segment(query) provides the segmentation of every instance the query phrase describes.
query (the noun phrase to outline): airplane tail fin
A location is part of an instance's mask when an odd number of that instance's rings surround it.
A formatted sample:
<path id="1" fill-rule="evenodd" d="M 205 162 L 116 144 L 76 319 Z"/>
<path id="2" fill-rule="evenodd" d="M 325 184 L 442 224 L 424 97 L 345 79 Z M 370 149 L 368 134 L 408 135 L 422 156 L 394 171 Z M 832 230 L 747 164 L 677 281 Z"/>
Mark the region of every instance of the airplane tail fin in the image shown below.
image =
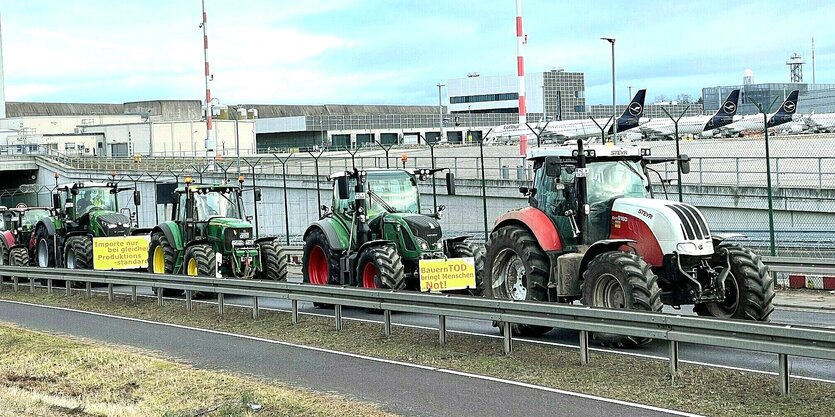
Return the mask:
<path id="1" fill-rule="evenodd" d="M 796 111 L 797 103 L 798 101 L 799 91 L 794 89 L 784 101 L 779 109 L 776 114 L 779 115 L 793 115 Z"/>
<path id="2" fill-rule="evenodd" d="M 639 89 L 636 93 L 621 116 L 617 120 L 618 132 L 626 131 L 639 125 L 639 120 L 643 115 L 644 107 L 644 103 L 646 95 L 646 89 Z M 614 128 L 610 127 L 608 132 L 611 134 Z"/>
<path id="3" fill-rule="evenodd" d="M 737 113 L 738 102 L 740 94 L 740 89 L 736 89 L 731 91 L 729 95 L 720 108 L 716 111 L 716 116 L 733 116 Z"/>

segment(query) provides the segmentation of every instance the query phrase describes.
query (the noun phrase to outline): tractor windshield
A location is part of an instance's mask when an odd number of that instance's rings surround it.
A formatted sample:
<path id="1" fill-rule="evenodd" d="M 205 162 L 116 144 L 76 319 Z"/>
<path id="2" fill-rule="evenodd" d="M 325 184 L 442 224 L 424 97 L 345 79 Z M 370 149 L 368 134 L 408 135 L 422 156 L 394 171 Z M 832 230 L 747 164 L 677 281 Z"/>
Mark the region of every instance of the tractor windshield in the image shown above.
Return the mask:
<path id="1" fill-rule="evenodd" d="M 24 212 L 22 216 L 22 222 L 21 226 L 25 228 L 30 227 L 34 225 L 42 218 L 50 216 L 50 212 L 45 209 L 32 209 Z"/>
<path id="2" fill-rule="evenodd" d="M 637 161 L 618 160 L 614 161 L 597 161 L 587 164 L 589 171 L 587 179 L 588 203 L 592 205 L 605 202 L 617 197 L 649 198 L 648 180 L 644 174 L 641 166 Z"/>
<path id="3" fill-rule="evenodd" d="M 118 211 L 117 206 L 116 195 L 111 193 L 111 188 L 107 187 L 90 187 L 78 189 L 76 197 L 76 212 L 79 217 L 94 209 L 113 211 Z"/>
<path id="4" fill-rule="evenodd" d="M 379 172 L 369 173 L 367 180 L 368 182 L 368 188 L 376 194 L 397 212 L 404 213 L 418 213 L 419 206 L 418 201 L 418 188 L 415 179 L 407 173 L 402 171 L 393 171 L 388 172 Z M 386 209 L 374 199 L 369 199 L 369 215 L 374 215 L 386 212 Z"/>
<path id="5" fill-rule="evenodd" d="M 194 193 L 194 204 L 197 221 L 207 221 L 210 217 L 241 218 L 240 213 L 239 206 L 237 202 L 237 196 L 234 192 L 211 191 L 204 193 Z"/>

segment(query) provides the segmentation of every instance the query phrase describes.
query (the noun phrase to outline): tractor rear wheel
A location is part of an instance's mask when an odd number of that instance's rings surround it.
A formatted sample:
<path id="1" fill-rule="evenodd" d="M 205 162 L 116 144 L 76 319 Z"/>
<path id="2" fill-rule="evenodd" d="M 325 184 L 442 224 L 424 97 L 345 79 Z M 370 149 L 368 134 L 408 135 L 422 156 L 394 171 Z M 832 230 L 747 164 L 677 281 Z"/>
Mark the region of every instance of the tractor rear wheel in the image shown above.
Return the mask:
<path id="1" fill-rule="evenodd" d="M 359 285 L 364 288 L 402 289 L 406 287 L 404 268 L 401 258 L 393 245 L 381 245 L 367 248 L 360 255 L 357 262 L 358 268 L 356 276 L 359 278 Z"/>
<path id="2" fill-rule="evenodd" d="M 272 240 L 259 242 L 260 263 L 261 271 L 257 274 L 257 278 L 263 280 L 268 280 L 282 282 L 286 282 L 288 265 L 287 257 L 283 249 L 276 238 Z"/>
<path id="3" fill-rule="evenodd" d="M 164 233 L 156 232 L 151 235 L 151 240 L 149 245 L 148 260 L 148 268 L 149 272 L 157 274 L 172 274 L 173 272 L 176 260 L 176 250 L 169 242 Z M 178 296 L 182 294 L 183 290 L 167 289 L 163 289 L 163 296 Z M 155 295 L 158 294 L 159 289 L 154 286 L 153 291 Z"/>
<path id="4" fill-rule="evenodd" d="M 534 235 L 527 229 L 517 226 L 504 226 L 492 232 L 486 246 L 486 261 L 483 285 L 485 297 L 492 298 L 533 301 L 548 301 L 549 261 L 547 256 L 540 246 Z M 550 327 L 516 324 L 512 324 L 511 328 L 514 335 L 527 336 L 538 336 L 550 331 Z"/>
<path id="5" fill-rule="evenodd" d="M 184 255 L 183 266 L 184 273 L 189 276 L 193 276 L 215 278 L 217 269 L 215 252 L 211 246 L 207 244 L 197 244 L 187 248 Z M 208 297 L 211 293 L 201 292 L 196 292 L 193 298 L 203 298 Z"/>
<path id="6" fill-rule="evenodd" d="M 724 265 L 725 255 L 729 256 L 730 264 L 730 272 L 725 280 L 726 298 L 724 302 L 698 304 L 694 306 L 694 312 L 701 316 L 750 320 L 757 321 L 768 321 L 770 315 L 774 309 L 773 300 L 775 296 L 773 279 L 758 255 L 754 253 L 748 248 L 736 245 L 727 244 L 717 247 L 718 257 Z"/>
<path id="7" fill-rule="evenodd" d="M 35 253 L 38 266 L 42 268 L 55 267 L 56 265 L 54 242 L 54 237 L 50 235 L 46 228 L 40 225 L 35 232 Z"/>
<path id="8" fill-rule="evenodd" d="M 662 311 L 661 291 L 657 283 L 657 277 L 652 271 L 650 265 L 635 253 L 618 251 L 600 253 L 590 262 L 588 268 L 583 275 L 582 292 L 583 296 L 582 303 L 588 306 L 616 309 L 636 310 L 658 312 Z M 649 343 L 652 339 L 604 333 L 594 333 L 592 337 L 602 345 L 621 348 L 634 348 Z"/>
<path id="9" fill-rule="evenodd" d="M 481 296 L 483 292 L 483 281 L 485 262 L 485 251 L 483 246 L 469 241 L 462 241 L 450 244 L 448 250 L 447 256 L 450 258 L 466 258 L 470 257 L 474 258 L 475 268 L 475 288 L 468 288 L 464 290 L 460 290 L 448 291 L 451 293 L 459 293 L 468 295 Z"/>
<path id="10" fill-rule="evenodd" d="M 0 244 L 0 266 L 7 265 L 11 265 L 10 260 L 10 254 L 8 249 L 4 244 Z M 9 276 L 0 276 L 1 281 L 6 281 L 12 277 Z"/>

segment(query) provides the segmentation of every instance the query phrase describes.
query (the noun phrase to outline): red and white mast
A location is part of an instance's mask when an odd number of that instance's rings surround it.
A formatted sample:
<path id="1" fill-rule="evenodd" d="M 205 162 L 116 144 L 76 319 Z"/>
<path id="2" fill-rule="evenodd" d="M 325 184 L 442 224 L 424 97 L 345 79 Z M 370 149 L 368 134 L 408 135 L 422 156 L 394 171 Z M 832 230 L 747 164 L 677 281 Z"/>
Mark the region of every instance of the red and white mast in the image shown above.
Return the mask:
<path id="1" fill-rule="evenodd" d="M 210 87 L 211 78 L 208 59 L 208 46 L 207 23 L 207 15 L 205 7 L 205 0 L 201 0 L 202 6 L 202 22 L 201 26 L 203 30 L 204 50 L 205 78 L 205 91 L 206 115 L 207 133 L 204 145 L 207 153 L 207 157 L 214 159 L 216 155 L 215 150 L 216 145 L 213 134 L 212 117 L 212 106 L 211 101 L 212 99 Z"/>
<path id="2" fill-rule="evenodd" d="M 526 105 L 525 88 L 524 65 L 524 45 L 526 41 L 523 31 L 522 18 L 522 0 L 516 0 L 516 26 L 517 48 L 517 66 L 518 86 L 519 128 L 524 130 L 526 127 Z M 527 135 L 523 133 L 520 137 L 520 154 L 525 156 L 527 148 Z"/>

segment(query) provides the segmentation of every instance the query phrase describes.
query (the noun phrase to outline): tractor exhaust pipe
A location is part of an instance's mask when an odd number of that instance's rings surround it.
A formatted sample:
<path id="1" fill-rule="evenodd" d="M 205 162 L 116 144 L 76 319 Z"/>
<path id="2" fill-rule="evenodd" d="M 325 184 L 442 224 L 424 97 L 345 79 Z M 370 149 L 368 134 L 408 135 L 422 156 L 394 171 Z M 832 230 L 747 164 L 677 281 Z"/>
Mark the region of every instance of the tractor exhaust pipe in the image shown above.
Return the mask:
<path id="1" fill-rule="evenodd" d="M 578 221 L 580 242 L 583 246 L 588 243 L 586 238 L 588 227 L 587 221 L 589 210 L 587 203 L 587 179 L 586 158 L 584 148 L 584 144 L 582 139 L 578 139 L 577 144 L 578 148 L 576 178 L 577 190 Z"/>

